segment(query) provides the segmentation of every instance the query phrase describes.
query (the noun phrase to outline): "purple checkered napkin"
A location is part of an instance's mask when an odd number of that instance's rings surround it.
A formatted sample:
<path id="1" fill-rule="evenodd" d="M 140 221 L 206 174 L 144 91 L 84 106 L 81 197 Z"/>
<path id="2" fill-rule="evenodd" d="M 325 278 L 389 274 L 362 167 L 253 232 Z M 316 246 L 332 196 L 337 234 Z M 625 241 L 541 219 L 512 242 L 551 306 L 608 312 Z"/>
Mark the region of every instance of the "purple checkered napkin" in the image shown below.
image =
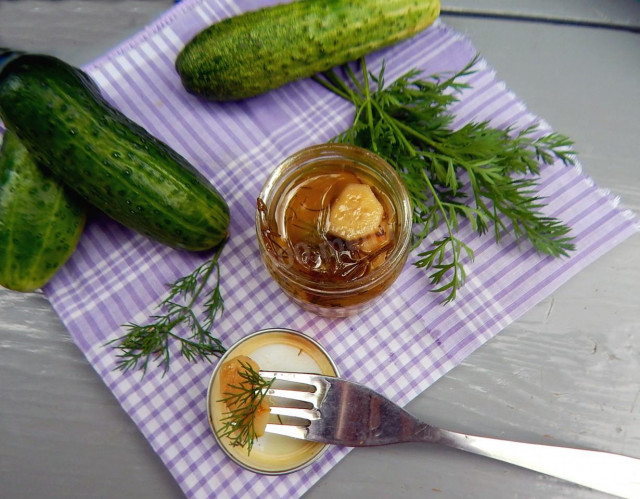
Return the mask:
<path id="1" fill-rule="evenodd" d="M 193 35 L 213 22 L 274 1 L 193 0 L 180 3 L 137 36 L 86 67 L 107 98 L 129 116 L 190 160 L 221 192 L 231 207 L 231 238 L 222 256 L 223 294 L 227 308 L 215 331 L 227 346 L 261 327 L 288 327 L 308 333 L 325 346 L 345 376 L 371 386 L 404 405 L 476 349 L 590 263 L 638 230 L 637 221 L 577 168 L 556 164 L 543 169 L 539 193 L 548 199 L 547 213 L 572 226 L 577 248 L 570 258 L 556 259 L 539 255 L 525 245 L 519 250 L 512 240 L 497 246 L 491 237 L 478 237 L 468 225 L 461 228 L 461 236 L 476 254 L 475 262 L 467 264 L 468 279 L 453 305 L 439 305 L 440 297 L 430 293 L 427 274 L 409 264 L 384 299 L 368 313 L 342 320 L 324 319 L 298 309 L 284 295 L 261 264 L 254 229 L 254 205 L 261 186 L 271 169 L 288 155 L 304 147 L 326 141 L 346 128 L 352 116 L 351 106 L 308 79 L 246 101 L 226 103 L 205 102 L 185 92 L 173 67 L 176 54 Z M 166 284 L 190 272 L 206 257 L 163 247 L 105 218 L 90 223 L 75 254 L 46 288 L 48 298 L 84 354 L 155 449 L 188 497 L 294 497 L 302 494 L 348 452 L 334 447 L 310 468 L 285 476 L 257 476 L 238 467 L 217 447 L 207 422 L 205 396 L 212 366 L 205 363 L 186 364 L 175 352 L 170 372 L 163 378 L 161 369 L 152 369 L 142 380 L 139 374 L 114 372 L 116 351 L 103 345 L 124 333 L 120 326 L 129 322 L 144 323 L 167 292 Z M 427 74 L 460 70 L 477 53 L 469 41 L 439 22 L 414 38 L 368 58 L 371 71 L 377 71 L 385 57 L 388 81 L 416 66 Z M 465 78 L 470 85 L 453 110 L 459 126 L 470 120 L 490 119 L 496 126 L 522 128 L 539 121 L 497 78 L 489 66 L 481 63 L 479 71 Z"/>

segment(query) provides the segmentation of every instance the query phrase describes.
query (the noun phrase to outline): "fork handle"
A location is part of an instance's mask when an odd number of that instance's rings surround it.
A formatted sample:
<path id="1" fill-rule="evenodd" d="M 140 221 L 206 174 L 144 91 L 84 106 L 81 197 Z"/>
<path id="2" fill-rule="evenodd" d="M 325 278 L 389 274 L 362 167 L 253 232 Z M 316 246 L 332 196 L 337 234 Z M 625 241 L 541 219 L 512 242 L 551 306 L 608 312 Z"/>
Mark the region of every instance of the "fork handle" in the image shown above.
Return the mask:
<path id="1" fill-rule="evenodd" d="M 502 461 L 533 470 L 569 481 L 597 490 L 621 497 L 632 499 L 640 498 L 640 459 L 604 452 L 513 441 L 468 435 L 441 429 L 435 442 L 455 448 Z"/>

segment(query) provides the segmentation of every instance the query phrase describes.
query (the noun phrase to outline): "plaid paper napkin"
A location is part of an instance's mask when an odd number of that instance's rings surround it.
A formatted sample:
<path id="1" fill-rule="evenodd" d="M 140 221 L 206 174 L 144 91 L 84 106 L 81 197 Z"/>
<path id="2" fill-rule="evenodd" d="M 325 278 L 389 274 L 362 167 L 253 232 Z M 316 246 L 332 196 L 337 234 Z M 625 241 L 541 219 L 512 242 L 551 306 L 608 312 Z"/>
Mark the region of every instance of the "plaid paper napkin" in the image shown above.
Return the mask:
<path id="1" fill-rule="evenodd" d="M 348 126 L 352 111 L 348 104 L 307 79 L 251 100 L 224 104 L 205 102 L 184 92 L 173 66 L 176 54 L 193 35 L 213 22 L 272 2 L 249 0 L 189 0 L 174 7 L 143 32 L 85 68 L 91 74 L 107 98 L 123 112 L 181 153 L 206 175 L 229 202 L 231 210 L 231 239 L 222 256 L 223 294 L 227 308 L 215 331 L 227 346 L 259 328 L 289 327 L 312 335 L 329 350 L 343 375 L 371 386 L 404 405 L 477 348 L 591 262 L 638 230 L 638 222 L 577 168 L 558 164 L 544 168 L 540 190 L 548 199 L 547 212 L 572 226 L 578 249 L 567 259 L 551 259 L 506 239 L 499 247 L 490 237 L 479 238 L 469 227 L 462 227 L 462 238 L 475 250 L 476 260 L 468 265 L 468 281 L 452 306 L 439 305 L 440 296 L 431 294 L 426 273 L 408 264 L 386 298 L 368 313 L 342 320 L 328 320 L 303 311 L 291 304 L 268 275 L 259 258 L 253 222 L 255 199 L 269 171 L 288 155 L 304 147 L 327 141 Z M 166 294 L 166 284 L 192 271 L 207 256 L 171 250 L 140 236 L 103 217 L 90 223 L 74 256 L 45 289 L 48 298 L 84 354 L 137 425 L 189 497 L 294 497 L 302 494 L 348 452 L 335 447 L 310 468 L 281 477 L 258 476 L 238 468 L 217 447 L 206 420 L 205 394 L 212 367 L 208 363 L 186 364 L 176 354 L 170 371 L 163 379 L 161 369 L 152 369 L 142 380 L 139 374 L 114 372 L 115 351 L 103 345 L 123 333 L 120 325 L 131 322 L 143 323 Z M 385 57 L 388 81 L 416 66 L 426 73 L 454 71 L 464 66 L 476 53 L 469 41 L 439 22 L 413 39 L 368 57 L 370 69 L 376 72 Z M 470 120 L 490 119 L 497 127 L 523 127 L 538 121 L 498 79 L 485 62 L 467 81 L 471 86 L 453 109 L 459 126 Z"/>

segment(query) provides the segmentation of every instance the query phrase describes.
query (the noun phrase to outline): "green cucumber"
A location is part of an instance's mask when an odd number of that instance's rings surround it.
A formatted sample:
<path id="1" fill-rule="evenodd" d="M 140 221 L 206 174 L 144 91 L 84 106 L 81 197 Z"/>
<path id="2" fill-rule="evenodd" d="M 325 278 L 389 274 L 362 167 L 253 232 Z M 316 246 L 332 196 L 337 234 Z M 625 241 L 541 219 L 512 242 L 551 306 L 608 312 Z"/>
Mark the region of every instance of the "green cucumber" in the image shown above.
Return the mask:
<path id="1" fill-rule="evenodd" d="M 32 291 L 46 284 L 73 252 L 82 233 L 86 218 L 84 204 L 46 171 L 38 167 L 24 146 L 11 131 L 6 131 L 0 150 L 0 285 L 16 291 Z"/>
<path id="2" fill-rule="evenodd" d="M 94 82 L 82 71 L 54 57 L 32 54 L 9 55 L 0 69 L 0 117 L 8 128 L 16 134 L 34 158 L 88 202 L 125 226 L 169 246 L 194 251 L 214 248 L 228 236 L 229 210 L 226 202 L 214 187 L 183 157 L 118 111 L 103 98 Z"/>
<path id="3" fill-rule="evenodd" d="M 297 79 L 301 79 L 356 59 L 368 53 L 410 37 L 432 24 L 439 14 L 440 6 L 439 0 L 301 0 L 245 13 L 216 23 L 196 35 L 179 53 L 175 65 L 186 91 L 214 100 L 233 100 L 255 96 Z"/>

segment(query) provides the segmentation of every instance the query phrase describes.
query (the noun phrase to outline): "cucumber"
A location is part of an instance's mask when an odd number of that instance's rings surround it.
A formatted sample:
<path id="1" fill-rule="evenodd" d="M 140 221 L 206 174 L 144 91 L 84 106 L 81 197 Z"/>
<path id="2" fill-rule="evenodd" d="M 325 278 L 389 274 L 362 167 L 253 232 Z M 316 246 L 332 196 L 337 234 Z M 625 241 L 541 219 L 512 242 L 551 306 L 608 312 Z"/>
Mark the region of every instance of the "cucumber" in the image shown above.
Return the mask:
<path id="1" fill-rule="evenodd" d="M 38 167 L 18 138 L 10 131 L 6 131 L 0 150 L 0 285 L 16 291 L 32 291 L 43 286 L 68 259 L 75 249 L 84 227 L 86 218 L 84 203 L 66 189 L 46 171 Z"/>
<path id="2" fill-rule="evenodd" d="M 229 208 L 219 192 L 183 157 L 110 105 L 101 95 L 97 86 L 84 72 L 54 57 L 34 54 L 14 54 L 7 57 L 0 69 L 0 117 L 8 128 L 15 133 L 35 159 L 89 203 L 127 227 L 169 246 L 194 251 L 210 249 L 226 239 L 229 225 Z"/>
<path id="3" fill-rule="evenodd" d="M 175 66 L 185 89 L 191 93 L 213 100 L 225 101 L 255 96 L 297 79 L 304 78 L 356 59 L 368 53 L 410 37 L 432 24 L 439 14 L 440 4 L 438 0 L 301 0 L 245 13 L 216 23 L 196 35 L 181 51 L 176 59 Z"/>

